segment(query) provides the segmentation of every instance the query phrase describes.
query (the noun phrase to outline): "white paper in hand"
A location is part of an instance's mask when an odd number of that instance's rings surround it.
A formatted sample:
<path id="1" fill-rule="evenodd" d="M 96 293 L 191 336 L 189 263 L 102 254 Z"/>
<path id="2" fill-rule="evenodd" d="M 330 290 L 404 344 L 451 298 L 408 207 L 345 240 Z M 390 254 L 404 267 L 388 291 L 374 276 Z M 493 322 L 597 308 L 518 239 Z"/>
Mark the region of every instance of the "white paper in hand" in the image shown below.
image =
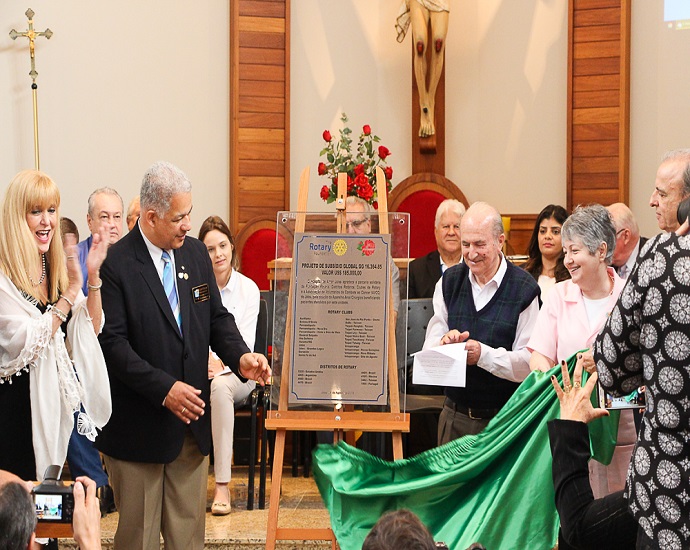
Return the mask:
<path id="1" fill-rule="evenodd" d="M 413 354 L 414 359 L 412 380 L 413 384 L 444 386 L 465 387 L 467 356 L 464 342 L 433 347 Z"/>

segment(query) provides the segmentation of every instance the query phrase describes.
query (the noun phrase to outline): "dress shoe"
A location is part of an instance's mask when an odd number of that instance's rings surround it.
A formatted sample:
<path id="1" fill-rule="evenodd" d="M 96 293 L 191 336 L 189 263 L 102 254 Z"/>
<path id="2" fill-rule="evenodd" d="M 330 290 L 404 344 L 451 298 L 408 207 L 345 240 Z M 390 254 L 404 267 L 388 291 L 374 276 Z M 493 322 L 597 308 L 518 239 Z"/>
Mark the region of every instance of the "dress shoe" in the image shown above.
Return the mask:
<path id="1" fill-rule="evenodd" d="M 218 502 L 213 502 L 211 509 L 212 515 L 217 516 L 222 516 L 227 515 L 231 512 L 231 508 L 230 503 Z"/>
<path id="2" fill-rule="evenodd" d="M 109 513 L 115 512 L 116 508 L 114 500 L 114 494 L 111 485 L 105 485 L 97 489 L 97 495 L 100 502 L 100 506 L 101 516 L 104 517 Z"/>

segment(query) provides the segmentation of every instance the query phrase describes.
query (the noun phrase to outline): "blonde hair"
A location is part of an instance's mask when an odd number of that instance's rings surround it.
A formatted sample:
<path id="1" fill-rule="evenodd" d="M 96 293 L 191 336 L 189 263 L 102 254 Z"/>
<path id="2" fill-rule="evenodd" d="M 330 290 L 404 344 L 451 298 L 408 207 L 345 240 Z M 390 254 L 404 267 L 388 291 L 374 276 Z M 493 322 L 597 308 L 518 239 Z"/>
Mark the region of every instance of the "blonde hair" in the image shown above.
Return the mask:
<path id="1" fill-rule="evenodd" d="M 59 298 L 61 291 L 68 287 L 68 278 L 59 222 L 60 193 L 56 185 L 49 176 L 42 172 L 34 170 L 25 170 L 18 173 L 9 184 L 2 205 L 2 216 L 0 236 L 0 268 L 10 279 L 17 288 L 32 296 L 41 302 L 45 299 L 29 278 L 29 272 L 36 272 L 41 266 L 41 261 L 34 236 L 29 229 L 26 216 L 34 207 L 47 208 L 54 206 L 56 210 L 54 232 L 46 257 L 48 276 L 48 301 L 54 303 Z"/>

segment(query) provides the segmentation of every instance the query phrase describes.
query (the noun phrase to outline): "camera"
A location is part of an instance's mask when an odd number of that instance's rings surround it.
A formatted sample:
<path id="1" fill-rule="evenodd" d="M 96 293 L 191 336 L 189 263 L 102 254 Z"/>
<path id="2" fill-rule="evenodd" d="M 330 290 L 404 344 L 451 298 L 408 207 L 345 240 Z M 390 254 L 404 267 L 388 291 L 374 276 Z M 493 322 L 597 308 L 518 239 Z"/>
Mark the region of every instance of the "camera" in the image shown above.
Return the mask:
<path id="1" fill-rule="evenodd" d="M 73 486 L 64 484 L 60 479 L 62 471 L 62 467 L 57 465 L 51 465 L 46 469 L 43 482 L 33 488 L 32 493 L 37 519 L 40 522 L 63 523 L 72 523 L 73 512 L 74 508 Z"/>

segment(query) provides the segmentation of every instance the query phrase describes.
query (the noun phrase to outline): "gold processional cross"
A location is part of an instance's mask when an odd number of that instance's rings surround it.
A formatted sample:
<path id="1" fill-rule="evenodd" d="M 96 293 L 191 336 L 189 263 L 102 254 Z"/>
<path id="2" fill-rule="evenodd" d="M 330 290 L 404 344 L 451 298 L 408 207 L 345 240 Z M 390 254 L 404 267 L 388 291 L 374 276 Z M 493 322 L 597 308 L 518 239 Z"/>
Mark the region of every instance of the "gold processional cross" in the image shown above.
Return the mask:
<path id="1" fill-rule="evenodd" d="M 27 37 L 29 40 L 31 64 L 31 70 L 29 73 L 32 79 L 33 112 L 34 134 L 34 143 L 35 165 L 36 170 L 40 170 L 38 136 L 38 119 L 37 96 L 37 89 L 36 78 L 38 74 L 35 68 L 35 40 L 37 37 L 44 36 L 49 40 L 53 34 L 50 29 L 40 32 L 35 31 L 33 27 L 33 18 L 35 14 L 30 7 L 25 13 L 28 19 L 28 30 L 23 32 L 18 32 L 13 29 L 9 32 L 10 39 L 15 40 L 19 37 Z"/>

